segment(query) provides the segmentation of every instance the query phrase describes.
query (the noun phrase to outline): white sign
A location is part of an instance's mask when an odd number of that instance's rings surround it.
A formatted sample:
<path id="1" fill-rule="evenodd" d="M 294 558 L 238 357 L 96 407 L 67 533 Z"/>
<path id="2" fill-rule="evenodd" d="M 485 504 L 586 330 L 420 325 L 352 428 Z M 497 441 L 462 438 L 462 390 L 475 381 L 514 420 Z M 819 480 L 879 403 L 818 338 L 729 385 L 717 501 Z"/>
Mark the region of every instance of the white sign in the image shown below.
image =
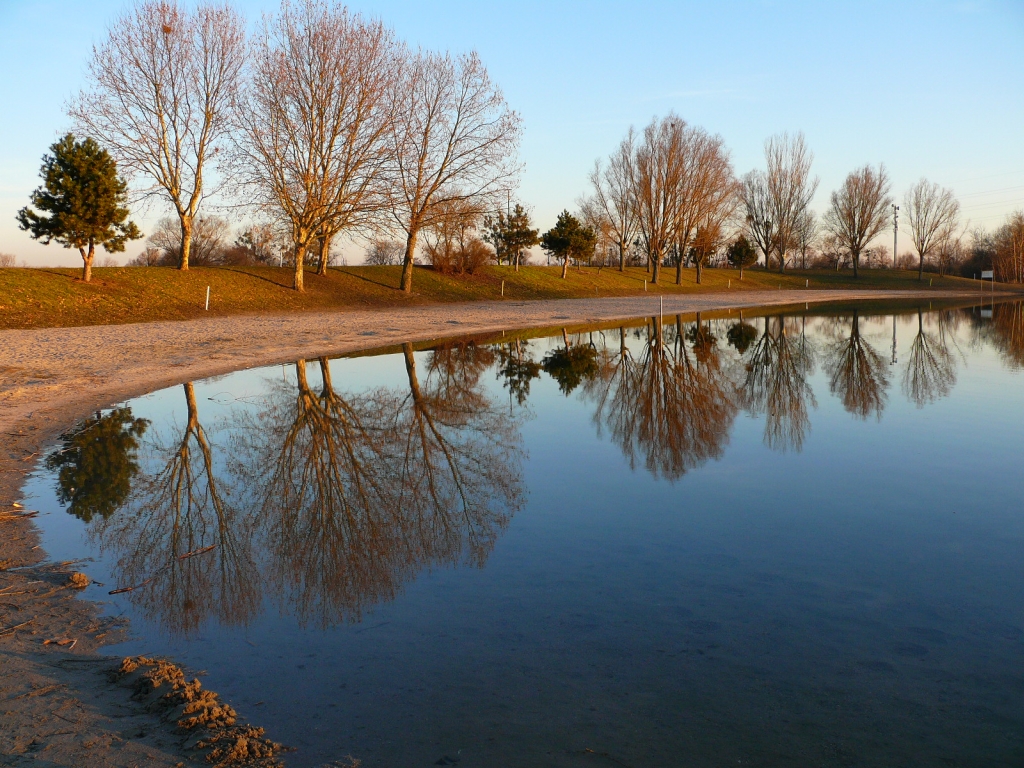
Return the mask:
<path id="1" fill-rule="evenodd" d="M 991 270 L 981 271 L 981 279 L 994 279 L 994 272 Z"/>

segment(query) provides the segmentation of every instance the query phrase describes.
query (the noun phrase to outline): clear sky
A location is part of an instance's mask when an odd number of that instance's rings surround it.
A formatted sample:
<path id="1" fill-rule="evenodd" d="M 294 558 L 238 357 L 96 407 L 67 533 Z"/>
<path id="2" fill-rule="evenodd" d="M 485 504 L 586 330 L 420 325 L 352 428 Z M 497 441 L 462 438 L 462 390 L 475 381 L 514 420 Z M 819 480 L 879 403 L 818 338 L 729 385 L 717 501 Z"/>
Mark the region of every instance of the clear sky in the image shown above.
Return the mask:
<path id="1" fill-rule="evenodd" d="M 724 0 L 697 2 L 536 2 L 496 3 L 408 0 L 356 1 L 351 8 L 381 18 L 413 45 L 462 51 L 476 49 L 526 125 L 521 155 L 526 166 L 519 197 L 533 209 L 536 223 L 544 229 L 586 189 L 586 175 L 596 158 L 608 154 L 631 124 L 640 127 L 669 110 L 724 137 L 739 174 L 763 164 L 763 139 L 778 131 L 803 131 L 816 157 L 813 171 L 822 178 L 815 207 L 820 212 L 847 172 L 866 162 L 887 164 L 897 198 L 921 175 L 955 189 L 971 222 L 993 228 L 1011 210 L 1024 207 L 1024 0 L 938 0 L 915 2 Z M 0 0 L 0 248 L 33 265 L 81 263 L 76 253 L 36 244 L 18 229 L 13 217 L 37 183 L 41 155 L 68 125 L 63 105 L 80 86 L 91 45 L 100 39 L 107 23 L 126 6 L 125 0 Z M 276 0 L 238 0 L 237 5 L 252 21 L 277 7 Z M 162 212 L 153 210 L 136 217 L 145 230 Z"/>

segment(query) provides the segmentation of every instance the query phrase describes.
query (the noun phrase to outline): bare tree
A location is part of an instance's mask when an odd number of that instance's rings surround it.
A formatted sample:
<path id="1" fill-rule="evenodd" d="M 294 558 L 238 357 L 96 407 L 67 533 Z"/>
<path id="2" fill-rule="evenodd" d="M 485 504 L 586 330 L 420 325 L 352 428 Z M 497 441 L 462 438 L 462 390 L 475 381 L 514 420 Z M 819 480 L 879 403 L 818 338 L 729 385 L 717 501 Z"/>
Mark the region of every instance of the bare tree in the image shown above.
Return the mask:
<path id="1" fill-rule="evenodd" d="M 189 262 L 195 266 L 208 266 L 222 263 L 229 240 L 231 230 L 230 225 L 225 219 L 215 216 L 206 216 L 200 215 L 193 220 L 191 236 Z M 164 217 L 158 224 L 147 241 L 152 248 L 157 249 L 160 254 L 157 263 L 161 265 L 180 264 L 182 260 L 183 243 L 181 230 L 176 219 Z"/>
<path id="2" fill-rule="evenodd" d="M 608 164 L 604 168 L 598 160 L 588 177 L 595 193 L 588 201 L 595 214 L 599 212 L 618 251 L 620 272 L 625 270 L 626 254 L 638 233 L 637 209 L 634 203 L 634 180 L 635 132 L 630 128 L 629 132 L 609 159 Z"/>
<path id="3" fill-rule="evenodd" d="M 786 255 L 788 250 L 798 245 L 801 222 L 817 189 L 819 181 L 817 177 L 810 179 L 810 170 L 814 155 L 807 148 L 802 132 L 792 137 L 785 133 L 770 137 L 765 144 L 765 155 L 767 168 L 766 179 L 771 211 L 775 226 L 780 272 L 785 271 Z"/>
<path id="4" fill-rule="evenodd" d="M 686 125 L 685 121 L 671 113 L 661 120 L 655 119 L 645 128 L 642 139 L 636 149 L 633 164 L 633 204 L 635 208 L 640 239 L 652 266 L 652 283 L 658 283 L 663 259 L 674 242 L 677 219 L 677 183 L 681 165 L 682 133 Z"/>
<path id="5" fill-rule="evenodd" d="M 904 205 L 908 218 L 912 240 L 919 257 L 919 279 L 923 279 L 925 259 L 944 241 L 951 237 L 958 226 L 960 206 L 952 190 L 941 187 L 922 178 L 908 190 L 904 201 Z"/>
<path id="6" fill-rule="evenodd" d="M 384 237 L 376 237 L 370 241 L 364 263 L 369 265 L 388 266 L 401 264 L 404 248 L 401 242 Z"/>
<path id="7" fill-rule="evenodd" d="M 888 226 L 888 214 L 891 203 L 889 179 L 883 164 L 876 170 L 868 164 L 849 174 L 840 189 L 832 193 L 830 207 L 824 218 L 825 227 L 851 254 L 855 278 L 857 276 L 860 255 L 867 245 Z"/>
<path id="8" fill-rule="evenodd" d="M 995 250 L 993 263 L 997 274 L 1002 280 L 1010 282 L 1024 282 L 1024 211 L 1017 211 L 1008 216 L 1004 224 L 997 230 L 994 240 Z"/>
<path id="9" fill-rule="evenodd" d="M 807 207 L 798 219 L 796 228 L 794 245 L 799 248 L 801 256 L 801 269 L 807 270 L 807 254 L 817 239 L 820 225 L 816 213 Z"/>
<path id="10" fill-rule="evenodd" d="M 681 284 L 683 260 L 692 246 L 696 246 L 691 254 L 696 257 L 697 279 L 700 283 L 702 267 L 708 255 L 721 244 L 724 222 L 734 211 L 737 188 L 728 152 L 721 137 L 707 133 L 704 129 L 696 126 L 684 126 L 679 133 L 678 166 L 675 175 L 673 239 L 677 254 L 676 285 Z M 704 236 L 698 244 L 694 241 L 700 230 Z"/>
<path id="11" fill-rule="evenodd" d="M 745 174 L 740 183 L 740 197 L 742 202 L 746 232 L 764 256 L 766 271 L 769 267 L 771 255 L 778 242 L 769 185 L 766 174 L 762 171 L 755 170 Z"/>
<path id="12" fill-rule="evenodd" d="M 104 42 L 94 48 L 88 68 L 89 84 L 68 108 L 80 132 L 93 137 L 103 144 L 127 173 L 148 178 L 152 183 L 141 191 L 144 196 L 162 197 L 171 203 L 179 219 L 182 243 L 180 269 L 188 270 L 193 222 L 208 191 L 204 176 L 209 159 L 218 152 L 229 130 L 229 106 L 237 91 L 244 57 L 244 22 L 229 5 L 201 5 L 193 12 L 186 11 L 174 0 L 142 0 L 113 23 Z"/>
<path id="13" fill-rule="evenodd" d="M 294 289 L 304 291 L 304 269 L 311 247 L 320 245 L 319 272 L 325 274 L 332 239 L 340 231 L 365 224 L 380 208 L 381 173 L 386 161 L 390 98 L 398 74 L 399 50 L 392 32 L 378 21 L 367 21 L 331 0 L 301 0 L 294 5 L 286 2 L 277 18 L 266 19 L 252 49 L 252 79 L 238 116 L 243 129 L 235 156 L 235 166 L 258 202 L 289 225 L 294 254 Z"/>
<path id="14" fill-rule="evenodd" d="M 454 58 L 448 54 L 418 52 L 407 60 L 403 78 L 396 93 L 391 132 L 393 170 L 391 212 L 407 238 L 400 289 L 411 293 L 414 258 L 419 234 L 455 201 L 476 200 L 486 209 L 488 199 L 513 187 L 519 170 L 516 159 L 521 132 L 521 118 L 509 108 L 500 89 L 490 79 L 476 52 Z"/>

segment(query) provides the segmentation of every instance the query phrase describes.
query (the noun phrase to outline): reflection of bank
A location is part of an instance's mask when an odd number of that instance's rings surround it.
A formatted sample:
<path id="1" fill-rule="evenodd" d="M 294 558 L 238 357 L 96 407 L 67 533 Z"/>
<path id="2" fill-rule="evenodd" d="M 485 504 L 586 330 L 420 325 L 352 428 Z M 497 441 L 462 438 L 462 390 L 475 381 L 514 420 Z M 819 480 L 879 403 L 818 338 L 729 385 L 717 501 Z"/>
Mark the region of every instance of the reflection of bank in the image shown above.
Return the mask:
<path id="1" fill-rule="evenodd" d="M 185 385 L 186 420 L 175 440 L 145 442 L 130 494 L 113 501 L 119 508 L 90 528 L 102 548 L 116 555 L 115 577 L 122 592 L 149 618 L 174 633 L 192 635 L 211 617 L 227 625 L 246 625 L 260 613 L 265 597 L 275 597 L 304 623 L 322 627 L 359 619 L 366 607 L 394 598 L 404 584 L 426 568 L 464 563 L 482 566 L 500 533 L 522 504 L 521 445 L 517 418 L 493 403 L 481 386 L 480 374 L 494 362 L 493 351 L 466 345 L 432 351 L 423 381 L 410 345 L 404 351 L 407 386 L 344 394 L 334 389 L 328 360 L 319 359 L 319 384 L 310 384 L 306 361 L 296 363 L 294 383 L 276 384 L 255 410 L 236 410 L 209 435 L 202 425 L 193 385 Z"/>

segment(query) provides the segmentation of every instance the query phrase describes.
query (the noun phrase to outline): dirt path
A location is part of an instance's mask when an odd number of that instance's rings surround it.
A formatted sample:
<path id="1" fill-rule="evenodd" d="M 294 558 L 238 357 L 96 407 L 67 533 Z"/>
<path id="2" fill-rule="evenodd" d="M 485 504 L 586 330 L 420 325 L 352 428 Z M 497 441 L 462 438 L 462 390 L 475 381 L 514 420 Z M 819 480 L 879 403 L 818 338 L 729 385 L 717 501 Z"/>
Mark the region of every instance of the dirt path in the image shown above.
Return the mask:
<path id="1" fill-rule="evenodd" d="M 172 766 L 201 761 L 206 756 L 185 748 L 186 737 L 173 724 L 131 697 L 132 690 L 111 682 L 108 673 L 117 660 L 99 653 L 102 645 L 120 638 L 126 629 L 99 617 L 96 608 L 65 585 L 72 566 L 46 562 L 30 517 L 12 517 L 24 477 L 47 444 L 77 420 L 104 406 L 153 390 L 230 371 L 320 355 L 333 355 L 399 342 L 509 329 L 625 319 L 659 312 L 660 296 L 538 302 L 487 302 L 382 310 L 226 317 L 207 320 L 56 329 L 0 331 L 0 431 L 5 449 L 0 452 L 0 719 L 0 765 Z M 672 314 L 846 299 L 973 298 L 975 293 L 810 290 L 753 292 L 665 298 L 664 311 Z M 248 764 L 270 764 L 258 758 Z"/>

